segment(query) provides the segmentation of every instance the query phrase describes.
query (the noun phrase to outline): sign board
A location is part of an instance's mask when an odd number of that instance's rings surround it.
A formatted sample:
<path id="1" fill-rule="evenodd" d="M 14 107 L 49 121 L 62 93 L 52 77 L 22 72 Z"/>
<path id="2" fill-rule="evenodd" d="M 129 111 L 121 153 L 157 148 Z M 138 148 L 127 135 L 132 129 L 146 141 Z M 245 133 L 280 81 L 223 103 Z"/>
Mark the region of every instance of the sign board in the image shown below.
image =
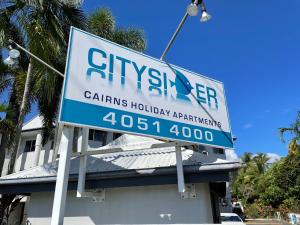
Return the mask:
<path id="1" fill-rule="evenodd" d="M 93 35 L 76 28 L 71 28 L 63 95 L 60 113 L 60 122 L 68 124 L 112 131 L 142 135 L 171 140 L 216 146 L 227 148 L 232 148 L 232 140 L 223 84 L 217 81 L 167 63 Z"/>

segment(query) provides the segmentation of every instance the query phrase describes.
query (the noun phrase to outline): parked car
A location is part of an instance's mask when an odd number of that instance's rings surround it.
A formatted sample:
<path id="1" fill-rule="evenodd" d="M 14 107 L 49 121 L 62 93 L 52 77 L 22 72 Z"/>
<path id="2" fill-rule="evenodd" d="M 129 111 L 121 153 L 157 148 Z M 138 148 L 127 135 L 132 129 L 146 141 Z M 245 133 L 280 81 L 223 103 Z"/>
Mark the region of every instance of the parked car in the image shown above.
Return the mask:
<path id="1" fill-rule="evenodd" d="M 221 223 L 224 224 L 233 224 L 242 225 L 246 225 L 243 221 L 237 214 L 233 213 L 221 213 Z"/>
<path id="2" fill-rule="evenodd" d="M 290 213 L 288 214 L 289 222 L 292 224 L 300 224 L 300 214 Z"/>
<path id="3" fill-rule="evenodd" d="M 245 218 L 244 210 L 243 206 L 241 202 L 237 201 L 238 202 L 233 202 L 232 205 L 232 213 L 233 213 L 237 214 L 245 223 L 246 216 Z"/>

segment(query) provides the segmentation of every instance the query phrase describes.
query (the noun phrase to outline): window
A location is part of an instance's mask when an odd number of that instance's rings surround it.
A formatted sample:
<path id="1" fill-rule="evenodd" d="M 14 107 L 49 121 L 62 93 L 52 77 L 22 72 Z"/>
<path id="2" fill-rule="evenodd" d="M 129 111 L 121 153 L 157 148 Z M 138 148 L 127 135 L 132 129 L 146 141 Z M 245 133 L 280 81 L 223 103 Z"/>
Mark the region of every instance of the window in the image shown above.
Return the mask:
<path id="1" fill-rule="evenodd" d="M 241 217 L 235 216 L 221 216 L 221 221 L 224 222 L 241 222 L 243 221 L 239 218 Z"/>
<path id="2" fill-rule="evenodd" d="M 215 154 L 224 154 L 224 149 L 220 148 L 214 148 L 213 151 Z"/>
<path id="3" fill-rule="evenodd" d="M 113 133 L 113 140 L 117 139 L 118 138 L 123 134 L 121 133 Z"/>
<path id="4" fill-rule="evenodd" d="M 103 131 L 90 129 L 89 132 L 89 140 L 94 141 L 101 142 L 105 143 L 106 139 L 106 132 Z"/>
<path id="5" fill-rule="evenodd" d="M 36 140 L 29 140 L 25 142 L 24 152 L 34 152 L 35 150 L 35 146 Z"/>

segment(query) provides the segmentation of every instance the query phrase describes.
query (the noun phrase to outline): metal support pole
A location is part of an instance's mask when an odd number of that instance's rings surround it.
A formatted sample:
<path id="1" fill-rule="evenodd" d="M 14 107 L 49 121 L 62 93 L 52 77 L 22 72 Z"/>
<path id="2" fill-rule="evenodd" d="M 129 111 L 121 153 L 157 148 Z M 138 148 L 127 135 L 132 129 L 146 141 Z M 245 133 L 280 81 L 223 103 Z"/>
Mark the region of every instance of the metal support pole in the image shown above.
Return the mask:
<path id="1" fill-rule="evenodd" d="M 183 169 L 182 156 L 181 147 L 180 145 L 176 145 L 175 147 L 176 151 L 176 161 L 177 175 L 178 185 L 178 189 L 179 193 L 183 193 L 185 192 L 185 188 L 184 173 Z"/>
<path id="2" fill-rule="evenodd" d="M 9 38 L 9 42 L 14 44 L 20 49 L 30 55 L 30 56 L 44 65 L 55 72 L 56 73 L 63 77 L 64 77 L 64 74 L 60 72 L 50 65 L 45 62 L 35 55 L 26 49 L 22 47 L 22 46 L 10 39 Z"/>
<path id="3" fill-rule="evenodd" d="M 81 155 L 80 158 L 79 171 L 78 180 L 77 193 L 77 197 L 84 197 L 85 195 L 85 188 L 86 172 L 86 168 L 87 156 L 85 153 L 87 152 L 88 144 L 88 137 L 89 129 L 87 128 L 82 128 L 81 135 L 80 140 L 79 138 L 80 146 L 80 151 Z"/>
<path id="4" fill-rule="evenodd" d="M 165 56 L 169 50 L 175 39 L 181 29 L 185 22 L 188 16 L 188 15 L 187 11 L 181 21 L 172 37 L 163 53 L 160 59 L 161 60 L 163 61 L 165 57 Z"/>
<path id="5" fill-rule="evenodd" d="M 74 129 L 73 127 L 65 126 L 64 125 L 60 146 L 60 156 L 58 169 L 57 174 L 55 192 L 54 196 L 54 200 L 52 212 L 51 225 L 63 225 L 65 207 L 66 201 L 68 182 L 69 174 L 70 160 L 72 152 L 72 144 Z"/>

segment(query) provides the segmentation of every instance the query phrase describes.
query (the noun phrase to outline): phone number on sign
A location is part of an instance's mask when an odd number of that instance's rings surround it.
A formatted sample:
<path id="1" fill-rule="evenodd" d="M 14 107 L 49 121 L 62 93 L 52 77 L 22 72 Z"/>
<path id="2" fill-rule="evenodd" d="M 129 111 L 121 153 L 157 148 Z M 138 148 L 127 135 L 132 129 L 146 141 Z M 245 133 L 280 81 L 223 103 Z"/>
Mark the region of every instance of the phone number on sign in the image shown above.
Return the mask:
<path id="1" fill-rule="evenodd" d="M 110 112 L 104 115 L 102 119 L 104 123 L 108 123 L 111 127 L 115 129 L 121 130 L 136 131 L 134 132 L 149 134 L 157 136 L 162 136 L 173 137 L 176 139 L 179 137 L 183 137 L 186 139 L 201 141 L 213 142 L 214 139 L 212 131 L 191 128 L 187 126 L 182 126 L 177 124 L 167 123 L 170 125 L 163 124 L 158 120 L 151 121 L 146 118 L 138 117 L 134 117 L 130 115 L 122 114 L 124 115 L 117 114 L 114 112 Z"/>

